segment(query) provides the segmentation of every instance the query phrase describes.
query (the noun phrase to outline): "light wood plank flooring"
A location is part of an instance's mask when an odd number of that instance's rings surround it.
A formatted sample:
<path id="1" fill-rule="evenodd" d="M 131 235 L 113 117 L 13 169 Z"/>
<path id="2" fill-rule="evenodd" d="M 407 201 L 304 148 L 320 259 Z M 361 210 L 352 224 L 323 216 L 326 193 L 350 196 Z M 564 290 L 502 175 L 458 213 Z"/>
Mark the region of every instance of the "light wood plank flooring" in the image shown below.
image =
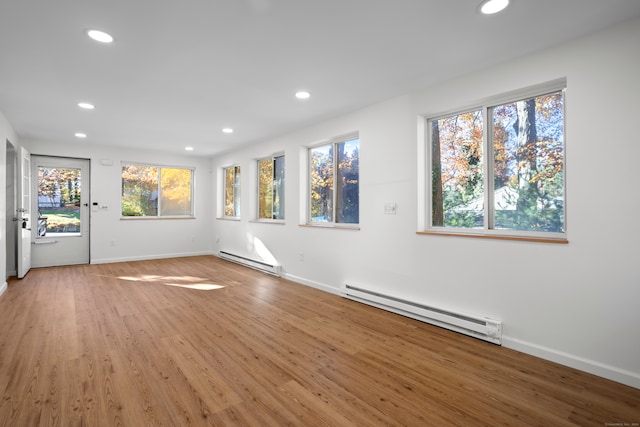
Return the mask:
<path id="1" fill-rule="evenodd" d="M 640 422 L 640 390 L 623 385 L 383 311 L 208 256 L 164 260 L 34 269 L 22 281 L 11 280 L 7 291 L 0 299 L 0 425 L 13 426 L 281 426 L 489 426 L 508 425 L 581 426 L 632 425 Z"/>

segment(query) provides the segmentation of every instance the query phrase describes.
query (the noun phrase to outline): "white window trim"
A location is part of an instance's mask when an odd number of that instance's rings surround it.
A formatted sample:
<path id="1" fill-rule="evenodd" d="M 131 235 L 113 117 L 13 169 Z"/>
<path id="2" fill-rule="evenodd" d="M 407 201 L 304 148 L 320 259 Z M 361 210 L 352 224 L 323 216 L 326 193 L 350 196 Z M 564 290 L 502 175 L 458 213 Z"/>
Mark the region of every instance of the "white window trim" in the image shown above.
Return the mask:
<path id="1" fill-rule="evenodd" d="M 243 167 L 239 163 L 229 164 L 230 165 L 223 166 L 218 169 L 217 179 L 218 185 L 218 208 L 216 214 L 216 218 L 218 219 L 234 221 L 240 221 L 242 212 L 242 207 L 240 207 L 240 215 L 230 216 L 225 214 L 225 198 L 226 170 L 230 168 L 240 167 L 241 175 L 240 180 L 240 187 L 242 187 L 243 173 Z M 242 206 L 242 202 L 241 200 L 242 194 L 241 190 L 240 199 L 240 206 Z M 236 196 L 234 190 L 234 202 Z"/>
<path id="2" fill-rule="evenodd" d="M 467 107 L 433 114 L 422 114 L 418 116 L 417 160 L 418 164 L 418 215 L 417 234 L 425 234 L 490 238 L 505 240 L 517 240 L 538 241 L 552 243 L 567 243 L 567 193 L 566 178 L 567 174 L 566 117 L 566 78 L 561 78 L 544 83 L 486 98 Z M 564 198 L 564 223 L 565 231 L 561 233 L 553 232 L 537 232 L 513 230 L 491 229 L 489 210 L 485 208 L 484 223 L 483 229 L 468 229 L 433 226 L 431 209 L 432 201 L 431 156 L 431 130 L 428 124 L 433 120 L 475 110 L 481 110 L 485 121 L 483 129 L 483 165 L 484 189 L 493 188 L 493 170 L 493 163 L 487 160 L 493 159 L 493 149 L 490 145 L 488 136 L 492 126 L 488 119 L 488 111 L 492 108 L 499 105 L 539 96 L 558 91 L 563 91 L 564 97 L 564 172 L 563 176 Z M 491 191 L 485 191 L 485 206 L 493 206 L 493 195 Z"/>
<path id="3" fill-rule="evenodd" d="M 360 139 L 360 131 L 353 131 L 320 141 L 301 147 L 300 154 L 300 164 L 305 166 L 300 168 L 301 172 L 300 181 L 300 196 L 301 204 L 299 225 L 303 226 L 323 228 L 338 228 L 356 230 L 360 230 L 360 223 L 348 223 L 330 222 L 324 223 L 312 222 L 310 217 L 311 213 L 311 183 L 309 179 L 311 168 L 311 149 L 332 144 L 337 144 L 356 139 Z M 334 190 L 334 202 L 337 193 Z"/>
<path id="4" fill-rule="evenodd" d="M 179 219 L 195 219 L 196 215 L 196 204 L 195 200 L 196 188 L 196 167 L 161 164 L 157 164 L 144 162 L 126 161 L 121 161 L 120 170 L 120 181 L 121 185 L 120 196 L 120 220 L 156 220 Z M 164 168 L 169 169 L 185 169 L 191 171 L 191 192 L 190 215 L 170 215 L 140 216 L 122 216 L 122 168 L 126 165 L 134 165 L 139 166 L 154 167 L 159 169 L 159 171 Z M 160 211 L 160 181 L 158 184 L 158 203 L 158 214 Z"/>
<path id="5" fill-rule="evenodd" d="M 251 174 L 250 178 L 253 186 L 252 194 L 254 194 L 251 209 L 252 217 L 250 222 L 272 224 L 285 224 L 286 218 L 286 211 L 284 219 L 263 218 L 259 218 L 259 196 L 260 198 L 259 190 L 259 169 L 258 165 L 260 161 L 269 159 L 273 161 L 278 157 L 285 157 L 285 189 L 286 187 L 286 178 L 287 174 L 286 169 L 286 159 L 285 152 L 282 151 L 261 157 L 256 157 L 252 163 Z"/>

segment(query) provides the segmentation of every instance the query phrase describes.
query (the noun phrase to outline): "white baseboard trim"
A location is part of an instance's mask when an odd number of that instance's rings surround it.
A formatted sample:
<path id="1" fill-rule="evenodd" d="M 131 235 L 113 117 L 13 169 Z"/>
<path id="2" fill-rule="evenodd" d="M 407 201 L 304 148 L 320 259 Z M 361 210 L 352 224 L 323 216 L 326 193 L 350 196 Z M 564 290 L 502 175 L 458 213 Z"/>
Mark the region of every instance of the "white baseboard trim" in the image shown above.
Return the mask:
<path id="1" fill-rule="evenodd" d="M 503 335 L 502 342 L 502 346 L 573 368 L 627 385 L 635 388 L 640 389 L 640 374 L 615 367 L 567 353 L 542 346 Z"/>
<path id="2" fill-rule="evenodd" d="M 342 296 L 343 294 L 342 290 L 337 288 L 332 287 L 321 283 L 309 280 L 293 275 L 286 273 L 282 273 L 281 276 L 282 278 L 307 286 L 311 287 L 333 294 Z"/>
<path id="3" fill-rule="evenodd" d="M 4 283 L 0 285 L 0 295 L 1 297 L 8 288 L 8 286 L 7 282 L 4 282 Z"/>
<path id="4" fill-rule="evenodd" d="M 195 256 L 211 255 L 215 255 L 214 251 L 204 251 L 200 252 L 183 253 L 167 254 L 162 254 L 139 256 L 131 257 L 111 258 L 95 259 L 91 259 L 90 264 L 105 264 L 121 262 L 141 261 L 158 259 L 175 258 Z"/>
<path id="5" fill-rule="evenodd" d="M 502 346 L 546 360 L 550 361 L 592 374 L 636 388 L 640 389 L 640 374 L 615 367 L 567 353 L 503 335 L 502 340 Z M 282 273 L 282 277 L 288 280 L 334 294 L 343 296 L 343 290 L 286 273 Z"/>
<path id="6" fill-rule="evenodd" d="M 504 335 L 502 339 L 502 346 L 586 372 L 639 389 L 640 389 L 640 373 L 636 373 L 560 351 Z M 205 251 L 201 252 L 153 255 L 134 257 L 99 259 L 90 260 L 92 264 L 101 264 L 121 262 L 136 261 L 206 255 L 219 256 L 216 251 Z M 281 277 L 290 281 L 333 294 L 343 296 L 343 289 L 337 288 L 287 273 L 282 273 Z M 0 286 L 0 296 L 7 288 L 6 282 Z"/>

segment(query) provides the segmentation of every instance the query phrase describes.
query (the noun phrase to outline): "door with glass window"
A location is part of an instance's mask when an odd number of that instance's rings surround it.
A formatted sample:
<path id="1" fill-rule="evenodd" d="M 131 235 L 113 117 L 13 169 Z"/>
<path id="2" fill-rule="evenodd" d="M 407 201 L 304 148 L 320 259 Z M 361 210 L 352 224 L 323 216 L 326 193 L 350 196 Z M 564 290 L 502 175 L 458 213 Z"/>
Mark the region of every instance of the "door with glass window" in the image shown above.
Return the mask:
<path id="1" fill-rule="evenodd" d="M 31 155 L 32 187 L 32 267 L 42 267 L 64 265 L 85 264 L 89 263 L 89 160 Z"/>
<path id="2" fill-rule="evenodd" d="M 32 228 L 31 187 L 31 157 L 29 152 L 23 147 L 20 148 L 20 160 L 18 163 L 17 179 L 19 199 L 15 219 L 18 224 L 19 230 L 17 234 L 17 274 L 18 278 L 24 278 L 30 269 L 32 264 L 31 255 Z"/>

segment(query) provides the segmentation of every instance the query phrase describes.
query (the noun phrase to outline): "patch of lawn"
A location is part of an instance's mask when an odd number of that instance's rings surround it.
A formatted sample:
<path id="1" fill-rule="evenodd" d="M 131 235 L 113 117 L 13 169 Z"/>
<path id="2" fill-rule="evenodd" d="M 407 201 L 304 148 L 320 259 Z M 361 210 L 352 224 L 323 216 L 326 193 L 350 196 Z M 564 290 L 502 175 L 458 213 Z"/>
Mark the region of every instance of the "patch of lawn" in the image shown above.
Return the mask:
<path id="1" fill-rule="evenodd" d="M 60 208 L 56 209 L 40 209 L 40 217 L 47 217 L 47 232 L 78 232 L 80 229 L 80 214 L 79 209 L 71 209 Z"/>

